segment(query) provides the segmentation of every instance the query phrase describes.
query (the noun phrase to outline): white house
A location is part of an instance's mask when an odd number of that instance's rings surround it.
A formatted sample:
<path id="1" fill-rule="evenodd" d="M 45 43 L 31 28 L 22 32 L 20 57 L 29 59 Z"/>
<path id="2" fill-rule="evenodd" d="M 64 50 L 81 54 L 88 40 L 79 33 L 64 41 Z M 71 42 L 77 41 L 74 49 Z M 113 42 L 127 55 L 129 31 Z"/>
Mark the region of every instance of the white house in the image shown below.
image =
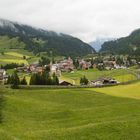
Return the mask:
<path id="1" fill-rule="evenodd" d="M 6 80 L 8 76 L 6 75 L 6 71 L 4 69 L 0 69 L 0 80 Z"/>

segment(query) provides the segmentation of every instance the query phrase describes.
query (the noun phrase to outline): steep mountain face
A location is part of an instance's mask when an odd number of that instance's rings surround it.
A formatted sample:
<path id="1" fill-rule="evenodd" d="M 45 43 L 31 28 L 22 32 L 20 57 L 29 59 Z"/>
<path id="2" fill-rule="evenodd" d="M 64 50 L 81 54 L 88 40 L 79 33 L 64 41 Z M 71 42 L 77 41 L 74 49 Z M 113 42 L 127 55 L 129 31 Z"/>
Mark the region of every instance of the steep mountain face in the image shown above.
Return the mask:
<path id="1" fill-rule="evenodd" d="M 103 45 L 103 43 L 107 41 L 114 40 L 113 38 L 98 38 L 94 41 L 89 43 L 98 53 L 99 51 L 100 50 L 102 45 Z"/>
<path id="2" fill-rule="evenodd" d="M 48 31 L 40 29 L 34 28 L 30 26 L 20 24 L 6 20 L 0 19 L 0 36 L 7 36 L 11 38 L 16 37 L 18 37 L 20 41 L 26 44 L 25 50 L 26 49 L 32 51 L 36 54 L 40 52 L 48 52 L 52 51 L 54 55 L 73 56 L 81 56 L 89 54 L 96 52 L 95 51 L 91 46 L 85 43 L 79 39 L 71 36 L 60 33 L 60 34 L 57 33 L 52 31 Z"/>
<path id="3" fill-rule="evenodd" d="M 133 31 L 129 36 L 122 38 L 112 41 L 106 42 L 102 45 L 102 47 L 100 51 L 102 53 L 107 53 L 122 54 L 136 55 L 140 55 L 140 29 Z"/>

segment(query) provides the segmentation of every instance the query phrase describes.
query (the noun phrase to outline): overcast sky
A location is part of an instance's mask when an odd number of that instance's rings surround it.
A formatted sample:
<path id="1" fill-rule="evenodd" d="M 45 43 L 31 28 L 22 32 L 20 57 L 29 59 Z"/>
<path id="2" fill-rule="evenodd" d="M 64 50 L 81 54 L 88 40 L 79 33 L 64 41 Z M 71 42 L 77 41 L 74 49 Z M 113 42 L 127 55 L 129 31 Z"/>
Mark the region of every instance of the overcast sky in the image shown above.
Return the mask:
<path id="1" fill-rule="evenodd" d="M 140 28 L 140 0 L 0 0 L 0 18 L 11 19 L 9 20 L 17 21 L 22 23 L 31 25 L 45 29 L 52 30 L 69 34 L 78 37 L 84 41 L 89 42 L 97 38 L 102 37 L 109 37 L 114 38 L 128 35 L 132 31 L 137 28 Z"/>

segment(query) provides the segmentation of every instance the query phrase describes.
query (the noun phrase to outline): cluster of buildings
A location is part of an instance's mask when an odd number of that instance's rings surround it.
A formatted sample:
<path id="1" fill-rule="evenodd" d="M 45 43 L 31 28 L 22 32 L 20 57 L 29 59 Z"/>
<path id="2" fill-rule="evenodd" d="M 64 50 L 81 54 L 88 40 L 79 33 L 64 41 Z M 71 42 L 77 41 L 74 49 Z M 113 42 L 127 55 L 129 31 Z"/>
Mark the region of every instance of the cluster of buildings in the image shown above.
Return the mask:
<path id="1" fill-rule="evenodd" d="M 65 59 L 55 64 L 50 63 L 48 66 L 50 69 L 50 74 L 52 75 L 54 72 L 57 76 L 61 76 L 61 72 L 70 72 L 74 70 L 73 60 L 70 58 L 66 59 Z M 35 73 L 43 73 L 45 70 L 47 66 L 46 65 L 44 66 L 40 66 L 37 64 L 32 64 L 32 65 L 15 68 L 17 69 L 14 69 L 18 71 L 16 72 L 20 72 Z"/>
<path id="2" fill-rule="evenodd" d="M 119 69 L 126 69 L 128 67 L 124 66 L 121 66 L 116 63 L 116 61 L 109 61 L 105 60 L 107 61 L 103 61 L 103 65 L 104 65 L 106 70 Z"/>
<path id="3" fill-rule="evenodd" d="M 18 72 L 35 73 L 43 73 L 46 69 L 46 67 L 49 67 L 50 71 L 50 74 L 53 75 L 54 73 L 59 77 L 61 76 L 61 72 L 70 72 L 74 71 L 75 67 L 73 60 L 69 57 L 68 59 L 65 59 L 54 64 L 50 63 L 49 65 L 45 66 L 40 66 L 37 64 L 32 64 L 28 66 L 25 66 L 16 68 L 14 69 Z M 127 69 L 126 65 L 122 66 L 118 65 L 115 60 L 104 59 L 102 62 L 103 63 L 96 63 L 94 64 L 90 61 L 89 61 L 82 59 L 77 59 L 78 67 L 81 69 L 86 70 L 90 68 L 98 68 L 99 66 L 104 67 L 104 69 L 108 70 L 117 69 Z M 99 86 L 107 84 L 116 84 L 119 82 L 111 78 L 102 78 L 95 81 L 90 81 L 90 85 L 95 86 Z M 8 75 L 6 75 L 6 71 L 4 69 L 0 69 L 0 81 L 5 80 L 8 78 Z M 71 85 L 71 84 L 65 81 L 62 81 L 62 85 Z M 137 61 L 133 60 L 133 63 L 136 64 L 136 62 Z M 140 61 L 139 64 L 140 66 Z"/>
<path id="4" fill-rule="evenodd" d="M 16 72 L 21 72 L 34 73 L 43 73 L 43 72 L 45 69 L 44 65 L 43 67 L 41 67 L 36 64 L 31 64 L 33 65 L 25 66 L 16 68 L 14 69 L 18 71 Z"/>
<path id="5" fill-rule="evenodd" d="M 116 80 L 111 78 L 106 78 L 108 77 L 104 78 L 101 78 L 97 80 L 90 81 L 89 85 L 92 86 L 98 86 L 109 85 L 118 84 L 120 83 Z"/>
<path id="6" fill-rule="evenodd" d="M 55 64 L 50 64 L 50 72 L 51 74 L 55 73 L 57 76 L 61 76 L 61 72 L 70 72 L 74 70 L 74 66 L 73 61 L 70 57 L 67 59 L 65 59 Z"/>
<path id="7" fill-rule="evenodd" d="M 58 69 L 59 69 L 63 72 L 70 72 L 74 70 L 73 60 L 69 57 L 68 59 L 65 59 L 59 62 L 58 65 Z"/>
<path id="8" fill-rule="evenodd" d="M 86 61 L 82 59 L 80 59 L 79 61 L 78 59 L 79 67 L 84 70 L 86 70 L 88 69 L 92 66 L 91 62 Z"/>

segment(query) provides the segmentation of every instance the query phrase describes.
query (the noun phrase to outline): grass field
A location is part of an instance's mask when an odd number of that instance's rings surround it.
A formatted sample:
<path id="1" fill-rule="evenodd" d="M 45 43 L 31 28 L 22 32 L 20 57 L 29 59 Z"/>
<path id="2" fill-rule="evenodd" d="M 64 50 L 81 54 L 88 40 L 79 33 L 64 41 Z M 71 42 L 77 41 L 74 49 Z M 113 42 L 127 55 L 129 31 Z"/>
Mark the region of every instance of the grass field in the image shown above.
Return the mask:
<path id="1" fill-rule="evenodd" d="M 28 62 L 26 60 L 20 59 L 22 60 L 18 59 L 20 60 L 16 59 L 0 59 L 1 62 L 4 62 L 8 64 L 11 63 L 23 64 L 23 63 L 27 65 L 28 65 Z"/>
<path id="2" fill-rule="evenodd" d="M 4 117 L 3 122 L 0 126 L 0 139 L 3 140 L 139 140 L 140 138 L 140 82 L 131 85 L 110 87 L 105 88 L 81 89 L 55 89 L 51 90 L 47 89 L 25 90 L 21 90 L 1 89 L 5 95 L 5 103 L 3 111 L 3 115 Z"/>
<path id="3" fill-rule="evenodd" d="M 27 55 L 25 51 L 21 53 L 22 52 L 15 52 L 17 51 L 14 52 L 10 51 L 12 52 L 7 52 L 3 54 L 5 55 L 0 54 L 0 64 L 4 64 L 3 65 L 11 63 L 16 63 L 20 64 L 23 63 L 27 65 L 30 64 L 37 62 L 39 62 L 37 61 L 41 58 L 39 57 L 37 57 L 32 54 L 28 53 L 27 52 Z M 26 59 L 23 59 L 23 56 L 26 56 Z"/>
<path id="4" fill-rule="evenodd" d="M 76 71 L 73 73 L 63 73 L 62 75 L 62 79 L 72 83 L 71 81 L 76 81 L 74 82 L 78 85 L 80 82 L 80 78 L 84 76 L 84 75 L 90 80 L 97 80 L 98 78 L 105 77 L 109 77 L 114 78 L 120 82 L 125 82 L 133 80 L 136 80 L 136 76 L 135 76 L 128 71 L 126 70 L 121 69 L 108 71 L 107 70 L 101 71 L 100 71 L 96 69 L 92 69 L 88 70 L 80 70 Z"/>
<path id="5" fill-rule="evenodd" d="M 0 64 L 5 65 L 5 64 L 14 63 L 20 64 L 24 63 L 24 64 L 28 65 L 28 61 L 24 59 L 23 60 L 23 55 L 21 53 L 13 52 L 8 52 L 4 53 L 4 55 L 0 54 Z M 28 57 L 29 59 L 29 56 L 25 55 L 27 59 Z"/>
<path id="6" fill-rule="evenodd" d="M 22 53 L 12 52 L 7 52 L 6 54 L 11 56 L 20 57 L 18 58 L 23 58 L 23 56 L 27 56 L 25 57 L 28 58 L 31 56 L 20 54 Z"/>

